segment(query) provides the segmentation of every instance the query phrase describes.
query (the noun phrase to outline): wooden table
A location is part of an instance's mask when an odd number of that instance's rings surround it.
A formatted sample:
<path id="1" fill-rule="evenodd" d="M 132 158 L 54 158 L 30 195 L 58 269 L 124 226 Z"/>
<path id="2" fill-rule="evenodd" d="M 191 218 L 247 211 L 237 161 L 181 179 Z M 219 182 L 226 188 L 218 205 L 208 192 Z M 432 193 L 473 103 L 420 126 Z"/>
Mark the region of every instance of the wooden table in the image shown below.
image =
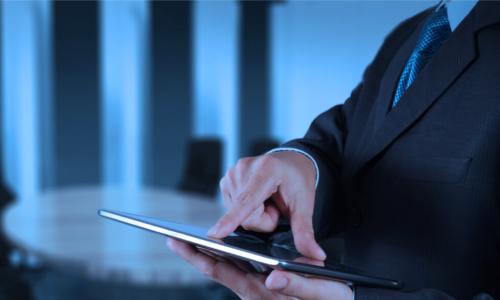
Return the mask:
<path id="1" fill-rule="evenodd" d="M 179 285 L 205 284 L 207 280 L 200 273 L 169 251 L 165 244 L 165 237 L 104 219 L 96 214 L 99 208 L 113 209 L 208 227 L 216 222 L 223 210 L 214 199 L 174 191 L 147 189 L 138 192 L 107 189 L 93 187 L 64 189 L 46 193 L 34 199 L 26 199 L 18 200 L 16 205 L 10 207 L 4 215 L 3 224 L 7 236 L 20 247 L 51 266 L 77 270 L 95 279 L 115 280 L 142 284 Z"/>

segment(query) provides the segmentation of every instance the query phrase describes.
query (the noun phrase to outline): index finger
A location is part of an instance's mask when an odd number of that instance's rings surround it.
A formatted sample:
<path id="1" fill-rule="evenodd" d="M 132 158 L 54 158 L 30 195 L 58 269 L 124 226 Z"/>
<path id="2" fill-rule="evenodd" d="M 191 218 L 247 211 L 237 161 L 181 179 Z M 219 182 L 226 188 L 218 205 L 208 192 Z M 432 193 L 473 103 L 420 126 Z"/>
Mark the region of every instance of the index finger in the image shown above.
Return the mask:
<path id="1" fill-rule="evenodd" d="M 218 222 L 212 227 L 208 233 L 211 236 L 217 238 L 222 238 L 228 235 L 232 232 L 247 219 L 256 208 L 260 205 L 272 194 L 271 187 L 273 185 L 263 185 L 256 189 L 254 184 L 252 184 L 233 202 L 234 204 L 228 212 L 220 218 Z"/>

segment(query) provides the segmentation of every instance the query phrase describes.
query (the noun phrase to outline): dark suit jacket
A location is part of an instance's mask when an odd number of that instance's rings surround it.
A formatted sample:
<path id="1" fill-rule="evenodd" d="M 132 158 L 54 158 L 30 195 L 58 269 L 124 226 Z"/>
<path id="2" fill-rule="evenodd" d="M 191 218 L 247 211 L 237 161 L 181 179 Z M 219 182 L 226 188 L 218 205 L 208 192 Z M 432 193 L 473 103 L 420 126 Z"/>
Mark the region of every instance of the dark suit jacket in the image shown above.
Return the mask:
<path id="1" fill-rule="evenodd" d="M 313 122 L 305 137 L 285 144 L 309 152 L 319 164 L 320 175 L 315 210 L 315 229 L 320 237 L 334 235 L 343 239 L 342 262 L 372 274 L 404 281 L 406 286 L 402 292 L 357 287 L 356 299 L 456 299 L 488 298 L 487 294 L 500 298 L 500 2 L 479 2 L 424 68 L 393 110 L 389 109 L 400 74 L 418 38 L 420 28 L 432 10 L 425 11 L 403 22 L 387 37 L 378 53 L 363 75 L 362 81 L 343 105 L 336 106 L 322 114 Z"/>

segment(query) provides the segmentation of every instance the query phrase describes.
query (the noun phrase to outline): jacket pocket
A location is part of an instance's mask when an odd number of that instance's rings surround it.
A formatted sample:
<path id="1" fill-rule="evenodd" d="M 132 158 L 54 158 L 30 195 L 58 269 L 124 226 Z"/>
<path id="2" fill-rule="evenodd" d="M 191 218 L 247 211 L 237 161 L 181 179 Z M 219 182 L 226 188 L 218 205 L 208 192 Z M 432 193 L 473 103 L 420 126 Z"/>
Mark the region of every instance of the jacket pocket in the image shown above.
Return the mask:
<path id="1" fill-rule="evenodd" d="M 393 174 L 403 179 L 406 179 L 422 181 L 448 183 L 457 183 L 462 182 L 465 180 L 471 160 L 471 158 L 463 157 L 432 157 L 410 156 L 403 156 L 391 167 L 398 171 Z"/>

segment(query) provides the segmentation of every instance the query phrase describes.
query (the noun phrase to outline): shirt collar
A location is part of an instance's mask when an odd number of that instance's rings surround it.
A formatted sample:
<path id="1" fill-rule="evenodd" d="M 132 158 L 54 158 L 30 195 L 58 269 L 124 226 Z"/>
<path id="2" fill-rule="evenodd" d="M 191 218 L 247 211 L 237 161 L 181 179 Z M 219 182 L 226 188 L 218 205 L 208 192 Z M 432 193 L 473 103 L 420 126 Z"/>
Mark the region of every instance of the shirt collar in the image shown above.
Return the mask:
<path id="1" fill-rule="evenodd" d="M 448 17 L 450 25 L 452 31 L 454 31 L 462 21 L 472 9 L 479 0 L 452 0 L 446 3 L 447 7 Z"/>

